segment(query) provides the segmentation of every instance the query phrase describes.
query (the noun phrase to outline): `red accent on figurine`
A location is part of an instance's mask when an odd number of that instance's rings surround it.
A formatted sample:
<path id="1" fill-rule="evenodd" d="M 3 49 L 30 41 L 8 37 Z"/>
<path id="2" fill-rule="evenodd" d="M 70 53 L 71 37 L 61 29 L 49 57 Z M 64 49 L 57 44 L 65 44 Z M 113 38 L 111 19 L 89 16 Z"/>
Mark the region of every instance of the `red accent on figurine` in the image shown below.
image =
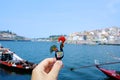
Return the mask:
<path id="1" fill-rule="evenodd" d="M 66 39 L 65 38 L 64 36 L 60 36 L 58 39 L 58 42 L 62 41 L 62 43 L 64 43 Z"/>

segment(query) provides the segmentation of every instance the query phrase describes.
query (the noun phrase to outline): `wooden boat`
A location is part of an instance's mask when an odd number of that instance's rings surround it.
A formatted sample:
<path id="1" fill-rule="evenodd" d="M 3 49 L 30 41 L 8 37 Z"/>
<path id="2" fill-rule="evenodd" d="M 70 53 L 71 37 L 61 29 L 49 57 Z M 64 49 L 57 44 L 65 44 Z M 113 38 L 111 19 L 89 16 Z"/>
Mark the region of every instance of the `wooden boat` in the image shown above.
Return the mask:
<path id="1" fill-rule="evenodd" d="M 105 65 L 113 64 L 120 63 L 120 62 L 114 62 L 104 63 L 100 64 L 98 60 L 93 61 L 95 62 L 95 65 L 97 68 L 98 69 L 102 72 L 107 76 L 115 80 L 120 80 L 120 73 L 114 70 L 108 70 L 100 67 L 100 66 Z"/>
<path id="2" fill-rule="evenodd" d="M 18 55 L 11 51 L 7 48 L 0 47 L 0 67 L 13 72 L 27 73 L 31 73 L 33 69 L 34 69 L 37 64 L 27 61 L 19 57 Z"/>
<path id="3" fill-rule="evenodd" d="M 100 66 L 105 65 L 116 64 L 120 63 L 120 61 L 116 62 L 110 62 L 102 63 L 100 64 L 98 60 L 93 61 L 95 62 L 95 64 L 84 66 L 83 66 L 76 68 L 70 68 L 71 72 L 72 71 L 76 69 L 85 68 L 96 66 L 96 68 L 100 70 L 102 72 L 109 77 L 110 77 L 110 80 L 112 77 L 112 80 L 120 80 L 120 72 L 113 70 L 108 70 L 100 67 Z"/>
<path id="4" fill-rule="evenodd" d="M 120 80 L 120 75 L 117 71 L 113 70 L 109 70 L 99 67 L 99 65 L 96 65 L 96 67 L 106 75 L 111 78 L 115 80 Z"/>

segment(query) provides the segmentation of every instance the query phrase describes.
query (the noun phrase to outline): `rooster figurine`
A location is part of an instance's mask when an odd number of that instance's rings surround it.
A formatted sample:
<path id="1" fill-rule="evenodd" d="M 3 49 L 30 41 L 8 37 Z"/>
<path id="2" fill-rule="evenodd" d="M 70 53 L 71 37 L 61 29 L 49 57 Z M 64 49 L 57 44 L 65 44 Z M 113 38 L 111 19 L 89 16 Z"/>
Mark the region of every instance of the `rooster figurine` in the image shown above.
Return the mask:
<path id="1" fill-rule="evenodd" d="M 65 40 L 66 40 L 64 36 L 60 36 L 58 39 L 58 42 L 60 42 L 60 49 L 59 51 L 56 45 L 54 45 L 50 47 L 50 52 L 52 52 L 50 53 L 55 52 L 55 56 L 57 60 L 61 60 L 64 56 L 64 54 L 63 49 Z"/>

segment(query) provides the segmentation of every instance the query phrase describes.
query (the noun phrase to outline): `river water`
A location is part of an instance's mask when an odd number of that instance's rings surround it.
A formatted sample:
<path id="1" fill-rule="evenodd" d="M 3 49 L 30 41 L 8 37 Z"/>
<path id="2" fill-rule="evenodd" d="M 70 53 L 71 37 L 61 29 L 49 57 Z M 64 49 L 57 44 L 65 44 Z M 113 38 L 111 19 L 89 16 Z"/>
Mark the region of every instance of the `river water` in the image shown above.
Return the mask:
<path id="1" fill-rule="evenodd" d="M 59 80 L 112 80 L 110 79 L 96 68 L 95 66 L 86 68 L 79 68 L 81 66 L 93 65 L 95 59 L 99 60 L 100 63 L 103 63 L 115 61 L 119 61 L 120 60 L 115 60 L 110 54 L 120 57 L 120 46 L 104 45 L 81 45 L 69 44 L 65 44 L 64 49 L 64 58 L 62 59 L 64 64 L 64 66 L 60 72 L 58 79 Z M 8 41 L 0 41 L 1 44 L 5 47 L 10 48 L 10 50 L 14 52 L 22 58 L 29 61 L 36 63 L 38 63 L 44 59 L 50 57 L 54 57 L 54 54 L 51 54 L 50 56 L 50 49 L 49 51 L 50 46 L 55 45 L 59 46 L 59 43 L 53 42 L 26 42 Z M 7 71 L 4 69 L 0 68 L 0 80 L 30 80 L 31 78 L 31 74 L 21 74 L 13 72 Z M 120 71 L 120 64 L 111 64 L 113 65 L 108 65 L 100 66 L 108 69 L 113 69 L 119 71 Z M 72 71 L 70 69 L 70 68 L 78 68 Z"/>

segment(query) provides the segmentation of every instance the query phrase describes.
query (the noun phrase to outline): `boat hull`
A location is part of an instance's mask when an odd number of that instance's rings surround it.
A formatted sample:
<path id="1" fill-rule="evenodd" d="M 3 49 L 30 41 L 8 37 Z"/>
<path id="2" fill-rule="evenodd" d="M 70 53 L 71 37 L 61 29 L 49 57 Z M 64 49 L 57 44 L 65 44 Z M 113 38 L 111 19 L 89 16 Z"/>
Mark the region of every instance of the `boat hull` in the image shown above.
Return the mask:
<path id="1" fill-rule="evenodd" d="M 95 66 L 106 75 L 111 78 L 115 80 L 120 80 L 120 74 L 119 74 L 114 70 L 109 70 L 101 68 L 99 66 Z"/>
<path id="2" fill-rule="evenodd" d="M 21 74 L 31 74 L 33 69 L 34 68 L 26 68 L 22 67 L 12 66 L 8 64 L 9 65 L 3 64 L 2 64 L 0 60 L 0 68 L 1 68 L 7 71 L 11 72 L 15 72 Z"/>

